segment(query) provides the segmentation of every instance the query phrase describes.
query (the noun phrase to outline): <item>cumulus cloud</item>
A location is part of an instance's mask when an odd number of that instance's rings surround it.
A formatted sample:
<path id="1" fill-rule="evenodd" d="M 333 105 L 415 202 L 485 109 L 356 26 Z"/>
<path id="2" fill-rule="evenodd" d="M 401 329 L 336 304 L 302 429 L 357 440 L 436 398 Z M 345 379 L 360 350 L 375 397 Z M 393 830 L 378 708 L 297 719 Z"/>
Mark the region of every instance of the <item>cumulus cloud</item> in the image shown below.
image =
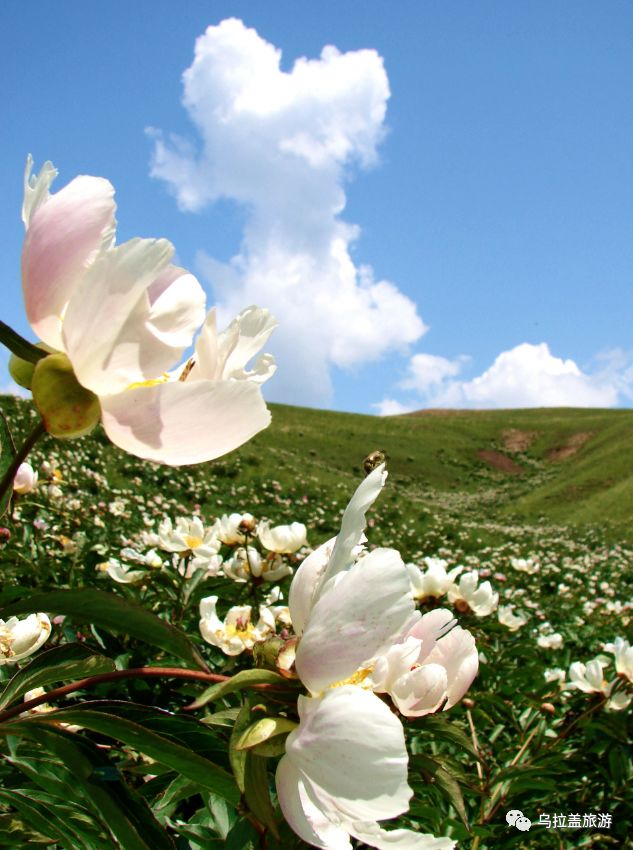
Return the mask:
<path id="1" fill-rule="evenodd" d="M 598 369 L 590 374 L 582 371 L 573 360 L 560 358 L 552 355 L 546 342 L 537 345 L 524 343 L 498 355 L 492 365 L 480 375 L 470 380 L 457 378 L 468 360 L 462 357 L 454 360 L 423 354 L 414 355 L 410 360 L 408 374 L 400 384 L 401 388 L 417 391 L 419 402 L 412 407 L 491 408 L 540 407 L 609 407 L 617 405 L 623 396 L 632 398 L 633 372 L 630 355 L 620 351 L 603 355 Z M 385 416 L 396 411 L 396 405 L 401 404 L 391 398 L 374 406 Z M 412 404 L 402 405 L 411 409 Z"/>
<path id="2" fill-rule="evenodd" d="M 422 395 L 441 386 L 450 378 L 457 376 L 465 364 L 470 360 L 466 357 L 462 357 L 452 360 L 440 356 L 423 353 L 419 353 L 412 356 L 409 362 L 408 374 L 406 378 L 401 381 L 399 385 L 402 389 L 413 390 Z"/>
<path id="3" fill-rule="evenodd" d="M 382 416 L 387 416 L 400 415 L 414 411 L 416 408 L 416 404 L 404 404 L 392 398 L 385 398 L 380 402 L 370 405 L 377 411 L 377 415 Z"/>
<path id="4" fill-rule="evenodd" d="M 199 144 L 153 130 L 152 175 L 166 181 L 182 210 L 197 211 L 223 197 L 242 204 L 248 215 L 240 253 L 225 265 L 201 251 L 198 265 L 212 284 L 221 319 L 227 320 L 250 302 L 269 307 L 281 323 L 272 346 L 281 366 L 272 389 L 277 399 L 302 404 L 325 404 L 331 399 L 331 367 L 352 368 L 376 360 L 395 350 L 403 352 L 427 330 L 412 301 L 389 280 L 376 280 L 371 267 L 355 265 L 349 249 L 359 235 L 358 228 L 340 219 L 346 202 L 343 185 L 355 168 L 372 166 L 377 160 L 377 148 L 383 136 L 389 85 L 381 57 L 373 49 L 343 53 L 327 45 L 318 59 L 299 58 L 288 72 L 281 69 L 281 52 L 239 21 L 232 18 L 210 28 L 196 41 L 194 63 L 184 72 L 184 105 L 199 134 Z"/>

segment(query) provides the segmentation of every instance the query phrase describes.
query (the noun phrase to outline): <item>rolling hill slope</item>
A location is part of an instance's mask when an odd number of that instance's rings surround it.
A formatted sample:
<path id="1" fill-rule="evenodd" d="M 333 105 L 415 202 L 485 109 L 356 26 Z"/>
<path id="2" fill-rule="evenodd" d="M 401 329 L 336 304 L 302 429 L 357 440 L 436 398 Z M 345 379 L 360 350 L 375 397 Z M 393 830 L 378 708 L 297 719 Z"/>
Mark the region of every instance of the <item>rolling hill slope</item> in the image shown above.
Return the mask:
<path id="1" fill-rule="evenodd" d="M 389 504 L 401 516 L 446 512 L 454 516 L 503 523 L 548 523 L 599 527 L 609 538 L 633 540 L 633 410 L 545 409 L 478 411 L 429 411 L 384 418 L 271 404 L 273 425 L 231 456 L 187 470 L 185 488 L 183 473 L 130 458 L 109 444 L 100 429 L 80 442 L 84 452 L 94 443 L 106 454 L 111 486 L 129 489 L 131 477 L 140 475 L 143 487 L 170 487 L 182 494 L 183 504 L 195 500 L 196 481 L 208 481 L 210 476 L 230 483 L 233 491 L 246 494 L 266 490 L 272 480 L 281 496 L 299 499 L 309 492 L 312 499 L 352 492 L 363 472 L 363 458 L 377 448 L 387 453 L 390 475 Z M 6 396 L 0 398 L 0 408 L 14 425 L 27 427 L 30 404 Z M 47 438 L 39 450 L 72 455 L 78 442 L 63 443 Z M 210 510 L 217 507 L 206 499 L 202 500 Z"/>

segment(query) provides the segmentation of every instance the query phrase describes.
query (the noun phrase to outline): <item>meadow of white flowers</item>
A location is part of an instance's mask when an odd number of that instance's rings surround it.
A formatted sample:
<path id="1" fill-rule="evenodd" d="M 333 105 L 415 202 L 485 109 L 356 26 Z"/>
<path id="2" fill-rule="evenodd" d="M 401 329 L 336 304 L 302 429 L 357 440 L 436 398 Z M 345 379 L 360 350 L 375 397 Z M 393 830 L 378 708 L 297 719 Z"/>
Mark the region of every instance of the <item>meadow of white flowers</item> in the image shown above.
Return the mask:
<path id="1" fill-rule="evenodd" d="M 174 248 L 165 240 L 136 239 L 116 245 L 113 187 L 101 178 L 79 176 L 54 194 L 49 191 L 56 172 L 49 162 L 35 176 L 29 159 L 25 178 L 23 284 L 26 312 L 37 347 L 0 323 L 0 340 L 12 351 L 11 372 L 34 402 L 5 399 L 0 427 L 0 548 L 3 564 L 0 631 L 0 847 L 41 846 L 74 850 L 191 848 L 392 847 L 424 850 L 624 846 L 633 815 L 630 750 L 633 685 L 631 549 L 602 542 L 597 531 L 572 532 L 553 527 L 487 527 L 437 499 L 425 538 L 408 517 L 380 504 L 390 484 L 384 462 L 333 492 L 298 477 L 290 494 L 274 478 L 250 488 L 239 478 L 213 474 L 219 467 L 189 467 L 230 453 L 269 424 L 260 386 L 276 369 L 272 356 L 259 354 L 276 325 L 267 310 L 250 305 L 222 332 L 195 277 L 170 263 Z"/>

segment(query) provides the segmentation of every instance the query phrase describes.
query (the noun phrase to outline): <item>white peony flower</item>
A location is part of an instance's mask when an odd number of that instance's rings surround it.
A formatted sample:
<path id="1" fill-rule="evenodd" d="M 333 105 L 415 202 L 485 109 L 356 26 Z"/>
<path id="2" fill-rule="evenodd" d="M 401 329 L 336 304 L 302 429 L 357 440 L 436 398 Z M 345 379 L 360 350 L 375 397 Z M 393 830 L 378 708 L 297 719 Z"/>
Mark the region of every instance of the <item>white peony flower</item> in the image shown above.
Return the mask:
<path id="1" fill-rule="evenodd" d="M 260 607 L 260 618 L 256 625 L 251 620 L 252 606 L 235 606 L 229 609 L 224 621 L 219 620 L 216 612 L 217 596 L 210 596 L 200 600 L 200 615 L 199 628 L 205 641 L 219 648 L 226 654 L 231 656 L 240 654 L 245 650 L 251 650 L 256 642 L 263 640 L 275 631 L 275 620 L 271 612 L 264 606 Z"/>
<path id="2" fill-rule="evenodd" d="M 500 606 L 498 609 L 498 619 L 501 624 L 506 626 L 511 631 L 516 631 L 528 622 L 528 618 L 526 614 L 522 613 L 515 614 L 514 609 L 515 605 L 511 605 Z"/>
<path id="3" fill-rule="evenodd" d="M 532 558 L 525 559 L 521 558 L 510 558 L 510 565 L 516 570 L 531 575 L 536 574 L 540 568 L 539 564 Z"/>
<path id="4" fill-rule="evenodd" d="M 633 683 L 633 647 L 629 642 L 620 637 L 616 637 L 614 642 L 609 644 L 605 644 L 604 649 L 615 656 L 615 662 L 616 672 Z"/>
<path id="5" fill-rule="evenodd" d="M 414 564 L 406 564 L 410 579 L 414 598 L 419 601 L 429 598 L 439 598 L 446 594 L 449 589 L 463 570 L 463 566 L 457 566 L 447 572 L 448 563 L 442 559 L 428 557 L 423 559 L 426 567 L 424 571 Z"/>
<path id="6" fill-rule="evenodd" d="M 462 613 L 470 612 L 478 617 L 489 616 L 498 606 L 499 594 L 493 591 L 489 580 L 479 584 L 478 572 L 472 571 L 461 575 L 458 583 L 452 585 L 448 590 L 448 599 Z"/>
<path id="7" fill-rule="evenodd" d="M 241 514 L 237 513 L 233 513 L 229 515 L 224 515 L 217 521 L 217 535 L 221 542 L 230 546 L 245 544 L 247 534 L 252 538 L 257 523 L 254 517 L 249 513 Z"/>
<path id="8" fill-rule="evenodd" d="M 18 469 L 13 482 L 13 488 L 14 492 L 20 495 L 28 494 L 36 489 L 38 478 L 38 473 L 34 471 L 31 465 L 27 462 L 22 462 Z"/>
<path id="9" fill-rule="evenodd" d="M 621 710 L 627 707 L 631 702 L 631 697 L 625 693 L 621 692 L 611 695 L 617 680 L 607 681 L 604 674 L 604 670 L 608 663 L 604 658 L 595 658 L 586 664 L 579 662 L 572 663 L 569 668 L 567 689 L 577 689 L 587 693 L 600 693 L 607 698 L 606 707 L 615 710 Z"/>
<path id="10" fill-rule="evenodd" d="M 564 643 L 562 635 L 556 632 L 549 634 L 541 634 L 537 639 L 538 646 L 545 649 L 560 649 Z"/>
<path id="11" fill-rule="evenodd" d="M 51 624 L 47 615 L 42 613 L 28 615 L 24 620 L 13 617 L 6 621 L 0 619 L 0 665 L 16 663 L 31 655 L 44 644 L 51 632 Z"/>
<path id="12" fill-rule="evenodd" d="M 303 546 L 307 545 L 307 531 L 306 527 L 303 523 L 295 522 L 289 525 L 284 525 L 276 526 L 271 528 L 269 521 L 261 521 L 258 526 L 257 534 L 262 545 L 269 551 L 282 554 L 289 554 L 297 551 Z"/>
<path id="13" fill-rule="evenodd" d="M 143 569 L 139 570 L 121 562 L 114 558 L 110 558 L 106 561 L 98 564 L 96 568 L 101 572 L 105 573 L 114 581 L 121 584 L 133 584 L 143 581 L 147 576 L 147 571 Z"/>
<path id="14" fill-rule="evenodd" d="M 373 691 L 372 673 L 383 655 L 385 672 L 406 674 L 406 660 L 413 664 L 424 653 L 425 636 L 416 638 L 410 632 L 422 620 L 415 608 L 406 569 L 397 551 L 380 548 L 358 558 L 365 522 L 365 513 L 380 492 L 386 476 L 382 464 L 361 483 L 343 515 L 339 536 L 312 552 L 300 566 L 290 587 L 289 606 L 291 619 L 298 638 L 295 669 L 312 696 L 299 698 L 300 725 L 287 738 L 285 755 L 279 763 L 276 779 L 279 803 L 290 826 L 303 839 L 317 848 L 350 848 L 350 836 L 380 849 L 394 846 L 414 850 L 450 850 L 456 842 L 406 830 L 384 831 L 377 822 L 406 812 L 412 793 L 407 781 L 408 759 L 401 722 Z M 416 657 L 403 659 L 393 645 L 409 647 L 407 639 L 414 641 Z M 428 640 L 428 657 L 442 641 Z M 428 636 L 440 637 L 432 627 Z M 396 671 L 395 655 L 401 666 Z"/>
<path id="15" fill-rule="evenodd" d="M 216 575 L 222 562 L 221 558 L 218 553 L 221 545 L 218 535 L 218 522 L 214 523 L 211 527 L 205 528 L 200 518 L 195 516 L 190 519 L 178 517 L 174 526 L 170 518 L 166 518 L 159 524 L 157 544 L 161 549 L 183 556 L 188 555 L 193 556 L 190 565 L 192 571 L 199 569 L 207 569 L 212 575 Z"/>
<path id="16" fill-rule="evenodd" d="M 205 295 L 196 278 L 170 263 L 174 250 L 167 240 L 134 239 L 115 247 L 114 190 L 108 180 L 80 175 L 53 196 L 48 192 L 57 170 L 47 161 L 38 176 L 31 175 L 32 159 L 28 157 L 23 212 L 26 233 L 22 255 L 22 280 L 27 316 L 33 329 L 44 343 L 67 358 L 55 363 L 69 363 L 80 385 L 98 397 L 103 425 L 111 441 L 133 455 L 171 465 L 190 464 L 212 459 L 235 449 L 269 424 L 270 418 L 259 387 L 276 369 L 269 354 L 259 358 L 250 372 L 245 367 L 274 330 L 275 322 L 265 309 L 247 307 L 222 334 L 217 332 L 213 309 L 204 320 Z M 193 357 L 172 373 L 168 372 L 191 345 L 195 330 L 204 322 Z"/>

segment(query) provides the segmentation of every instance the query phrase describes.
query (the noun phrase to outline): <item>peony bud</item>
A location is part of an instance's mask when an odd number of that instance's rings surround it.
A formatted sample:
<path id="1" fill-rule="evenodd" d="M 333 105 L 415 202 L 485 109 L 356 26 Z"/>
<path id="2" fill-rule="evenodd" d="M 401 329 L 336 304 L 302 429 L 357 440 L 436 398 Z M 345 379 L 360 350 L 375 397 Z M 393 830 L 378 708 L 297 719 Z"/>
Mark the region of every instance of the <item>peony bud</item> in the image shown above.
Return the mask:
<path id="1" fill-rule="evenodd" d="M 31 386 L 34 402 L 42 417 L 47 431 L 55 437 L 66 438 L 80 437 L 90 432 L 99 421 L 101 413 L 98 397 L 78 382 L 69 359 L 65 354 L 59 353 L 50 355 L 39 361 L 35 368 Z"/>

